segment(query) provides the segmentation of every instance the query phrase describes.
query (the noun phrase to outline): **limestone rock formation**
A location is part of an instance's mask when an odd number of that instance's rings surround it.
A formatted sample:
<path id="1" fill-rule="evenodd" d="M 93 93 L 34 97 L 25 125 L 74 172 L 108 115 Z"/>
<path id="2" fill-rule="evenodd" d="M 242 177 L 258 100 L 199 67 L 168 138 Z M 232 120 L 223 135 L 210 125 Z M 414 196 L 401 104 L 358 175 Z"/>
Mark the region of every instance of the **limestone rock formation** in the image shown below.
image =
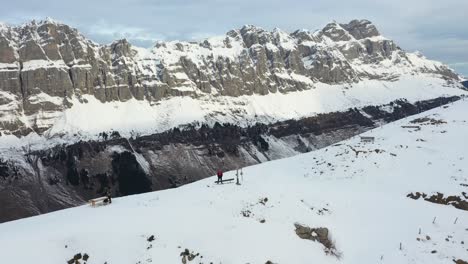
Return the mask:
<path id="1" fill-rule="evenodd" d="M 93 96 L 103 103 L 117 101 L 125 102 L 132 99 L 154 102 L 178 96 L 200 97 L 205 95 L 238 97 L 244 95 L 265 95 L 271 93 L 283 93 L 313 89 L 318 83 L 335 84 L 351 84 L 370 79 L 393 80 L 403 74 L 433 74 L 452 82 L 458 81 L 460 77 L 442 64 L 430 61 L 418 55 L 407 53 L 397 46 L 393 41 L 383 37 L 372 23 L 366 20 L 354 20 L 347 24 L 330 23 L 317 32 L 303 30 L 287 33 L 279 29 L 271 31 L 249 25 L 227 32 L 225 36 L 214 37 L 198 42 L 158 42 L 152 49 L 144 49 L 132 46 L 127 40 L 119 40 L 109 45 L 97 45 L 70 26 L 49 19 L 42 21 L 35 21 L 19 26 L 0 25 L 0 131 L 21 135 L 34 131 L 40 134 L 49 129 L 62 111 L 71 107 L 73 98 L 85 103 L 84 95 Z"/>

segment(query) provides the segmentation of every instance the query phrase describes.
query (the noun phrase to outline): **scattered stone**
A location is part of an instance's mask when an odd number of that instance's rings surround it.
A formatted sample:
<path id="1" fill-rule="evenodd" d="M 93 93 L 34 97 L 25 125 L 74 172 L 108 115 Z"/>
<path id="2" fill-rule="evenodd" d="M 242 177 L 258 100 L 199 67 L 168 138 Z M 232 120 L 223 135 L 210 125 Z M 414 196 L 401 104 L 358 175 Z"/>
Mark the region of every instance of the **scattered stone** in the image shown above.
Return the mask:
<path id="1" fill-rule="evenodd" d="M 86 253 L 82 254 L 80 253 L 76 253 L 73 258 L 67 261 L 68 264 L 79 264 L 81 263 L 80 260 L 83 260 L 85 264 L 88 260 L 89 259 L 89 255 Z"/>
<path id="2" fill-rule="evenodd" d="M 241 214 L 245 217 L 250 217 L 252 213 L 250 210 L 244 210 L 240 212 L 242 213 Z"/>
<path id="3" fill-rule="evenodd" d="M 262 205 L 266 205 L 267 201 L 268 203 L 268 198 L 266 197 L 262 199 L 260 199 L 259 203 L 264 204 Z"/>
<path id="4" fill-rule="evenodd" d="M 147 241 L 150 242 L 154 241 L 155 239 L 154 235 L 150 235 L 152 236 L 148 237 Z"/>
<path id="5" fill-rule="evenodd" d="M 260 222 L 261 223 L 265 223 L 267 221 L 265 219 L 261 219 Z"/>
<path id="6" fill-rule="evenodd" d="M 468 264 L 468 262 L 461 259 L 457 259 L 459 260 L 453 260 L 454 263 L 459 264 Z"/>
<path id="7" fill-rule="evenodd" d="M 76 254 L 75 253 L 74 260 L 78 260 L 82 258 L 82 254 L 80 253 Z"/>
<path id="8" fill-rule="evenodd" d="M 190 252 L 190 250 L 188 249 L 186 249 L 180 253 L 180 256 L 182 256 L 182 263 L 185 264 L 188 262 L 190 262 L 196 258 L 196 257 L 200 255 L 199 253 Z"/>
<path id="9" fill-rule="evenodd" d="M 325 212 L 329 212 L 330 211 L 326 208 L 321 208 L 323 209 L 319 209 L 317 214 L 320 215 L 324 215 Z"/>
<path id="10" fill-rule="evenodd" d="M 432 250 L 431 253 L 434 254 L 438 252 L 436 250 Z"/>
<path id="11" fill-rule="evenodd" d="M 418 118 L 411 121 L 409 122 L 414 124 L 417 123 L 424 125 L 435 125 L 446 124 L 447 122 L 443 120 L 439 119 L 437 119 L 426 117 L 422 117 L 424 118 Z"/>

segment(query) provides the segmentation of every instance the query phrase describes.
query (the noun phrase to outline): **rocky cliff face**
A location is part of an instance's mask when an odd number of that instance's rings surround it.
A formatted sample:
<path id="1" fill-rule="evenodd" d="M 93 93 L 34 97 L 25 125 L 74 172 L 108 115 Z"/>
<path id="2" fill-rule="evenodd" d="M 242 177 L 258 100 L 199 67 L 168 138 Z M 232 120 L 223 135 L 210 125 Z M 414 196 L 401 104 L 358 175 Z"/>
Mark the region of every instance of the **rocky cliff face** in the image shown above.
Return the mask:
<path id="1" fill-rule="evenodd" d="M 0 25 L 0 122 L 0 131 L 23 136 L 32 131 L 40 134 L 52 127 L 63 111 L 78 103 L 87 103 L 86 95 L 93 96 L 101 102 L 127 101 L 133 99 L 151 103 L 179 96 L 201 97 L 206 96 L 221 96 L 236 97 L 244 95 L 263 95 L 313 89 L 318 84 L 352 84 L 367 80 L 394 80 L 405 74 L 433 74 L 450 82 L 456 82 L 459 77 L 444 65 L 427 60 L 420 55 L 407 53 L 398 47 L 393 41 L 381 36 L 375 26 L 366 20 L 354 20 L 347 24 L 330 23 L 316 33 L 301 29 L 290 34 L 278 29 L 269 31 L 253 26 L 245 26 L 239 29 L 229 31 L 225 36 L 210 38 L 200 42 L 158 42 L 151 50 L 134 47 L 124 39 L 108 45 L 99 45 L 87 39 L 75 29 L 63 24 L 48 20 L 38 22 L 34 21 L 21 26 Z"/>

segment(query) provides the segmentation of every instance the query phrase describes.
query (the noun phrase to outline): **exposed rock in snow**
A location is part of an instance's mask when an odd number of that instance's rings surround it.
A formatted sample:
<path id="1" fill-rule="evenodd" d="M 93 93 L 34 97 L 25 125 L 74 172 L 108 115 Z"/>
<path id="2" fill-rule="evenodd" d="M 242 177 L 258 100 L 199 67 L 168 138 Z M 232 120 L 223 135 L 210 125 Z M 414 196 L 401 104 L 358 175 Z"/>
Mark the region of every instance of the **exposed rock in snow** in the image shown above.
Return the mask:
<path id="1" fill-rule="evenodd" d="M 327 252 L 333 251 L 337 251 L 334 247 L 333 242 L 330 240 L 328 228 L 323 227 L 315 228 L 311 228 L 298 223 L 295 223 L 294 225 L 296 229 L 295 230 L 296 233 L 300 238 L 319 242 L 320 243 L 326 248 Z"/>

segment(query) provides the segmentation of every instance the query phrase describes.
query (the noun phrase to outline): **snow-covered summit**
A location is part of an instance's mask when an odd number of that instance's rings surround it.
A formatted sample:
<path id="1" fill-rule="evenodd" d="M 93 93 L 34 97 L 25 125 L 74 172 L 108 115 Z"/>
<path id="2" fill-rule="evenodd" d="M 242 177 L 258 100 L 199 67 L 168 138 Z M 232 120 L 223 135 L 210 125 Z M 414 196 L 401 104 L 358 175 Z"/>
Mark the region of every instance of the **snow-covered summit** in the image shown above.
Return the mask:
<path id="1" fill-rule="evenodd" d="M 64 23 L 55 19 L 51 17 L 46 17 L 42 19 L 34 19 L 25 23 L 22 24 L 21 27 L 30 26 L 39 26 L 49 24 L 57 25 L 57 26 L 61 25 L 65 25 Z"/>
<path id="2" fill-rule="evenodd" d="M 0 21 L 0 32 L 5 30 L 9 27 L 7 23 L 3 22 Z"/>

